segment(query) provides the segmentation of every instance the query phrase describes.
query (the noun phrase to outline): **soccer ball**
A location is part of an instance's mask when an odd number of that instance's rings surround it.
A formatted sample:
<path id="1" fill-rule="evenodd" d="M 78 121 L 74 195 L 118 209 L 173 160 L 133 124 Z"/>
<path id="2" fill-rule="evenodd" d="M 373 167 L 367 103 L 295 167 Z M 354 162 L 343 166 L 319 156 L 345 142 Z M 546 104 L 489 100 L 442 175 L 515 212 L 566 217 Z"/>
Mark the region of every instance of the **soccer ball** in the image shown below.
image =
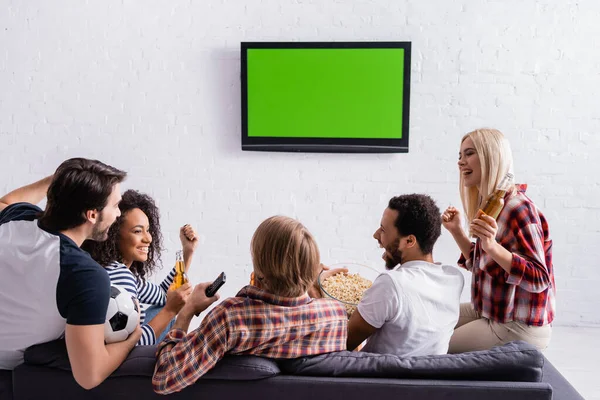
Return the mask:
<path id="1" fill-rule="evenodd" d="M 106 343 L 111 343 L 123 341 L 134 331 L 139 323 L 139 310 L 137 304 L 129 293 L 124 289 L 115 286 L 111 286 L 110 296 L 104 328 Z"/>

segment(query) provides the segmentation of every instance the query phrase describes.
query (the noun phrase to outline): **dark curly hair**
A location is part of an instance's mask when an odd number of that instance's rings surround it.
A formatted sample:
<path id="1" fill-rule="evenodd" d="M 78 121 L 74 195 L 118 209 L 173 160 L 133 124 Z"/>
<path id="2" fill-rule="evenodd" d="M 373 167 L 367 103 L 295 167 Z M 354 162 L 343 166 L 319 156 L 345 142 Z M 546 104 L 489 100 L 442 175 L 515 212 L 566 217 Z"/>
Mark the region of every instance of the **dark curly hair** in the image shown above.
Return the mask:
<path id="1" fill-rule="evenodd" d="M 146 262 L 134 261 L 130 270 L 140 280 L 144 281 L 147 275 L 151 274 L 161 262 L 162 242 L 163 239 L 160 226 L 160 216 L 158 208 L 151 197 L 135 190 L 128 190 L 123 193 L 121 202 L 119 204 L 121 215 L 110 228 L 108 234 L 108 239 L 102 242 L 98 242 L 87 240 L 82 246 L 83 249 L 90 253 L 93 259 L 103 266 L 107 265 L 114 261 L 122 262 L 122 255 L 120 254 L 118 245 L 120 228 L 126 215 L 130 210 L 138 208 L 145 213 L 149 220 L 152 241 L 149 246 L 148 254 L 148 258 Z"/>
<path id="2" fill-rule="evenodd" d="M 435 202 L 431 197 L 421 194 L 411 194 L 394 197 L 389 201 L 388 208 L 398 211 L 398 216 L 394 224 L 401 236 L 414 235 L 423 254 L 431 254 L 435 243 L 441 234 L 441 213 Z"/>

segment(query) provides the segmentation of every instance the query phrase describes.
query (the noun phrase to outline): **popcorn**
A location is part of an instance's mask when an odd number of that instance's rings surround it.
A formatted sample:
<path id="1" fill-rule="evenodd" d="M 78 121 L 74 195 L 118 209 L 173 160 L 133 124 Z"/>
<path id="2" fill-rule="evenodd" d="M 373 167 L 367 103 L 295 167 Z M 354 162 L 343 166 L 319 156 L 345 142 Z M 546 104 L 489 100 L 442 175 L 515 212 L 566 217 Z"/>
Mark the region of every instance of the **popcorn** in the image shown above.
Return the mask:
<path id="1" fill-rule="evenodd" d="M 372 286 L 372 281 L 362 277 L 358 273 L 352 274 L 339 273 L 330 277 L 329 277 L 322 282 L 322 286 L 325 292 L 331 297 L 335 299 L 349 304 L 344 304 L 349 317 L 351 316 L 366 290 Z"/>

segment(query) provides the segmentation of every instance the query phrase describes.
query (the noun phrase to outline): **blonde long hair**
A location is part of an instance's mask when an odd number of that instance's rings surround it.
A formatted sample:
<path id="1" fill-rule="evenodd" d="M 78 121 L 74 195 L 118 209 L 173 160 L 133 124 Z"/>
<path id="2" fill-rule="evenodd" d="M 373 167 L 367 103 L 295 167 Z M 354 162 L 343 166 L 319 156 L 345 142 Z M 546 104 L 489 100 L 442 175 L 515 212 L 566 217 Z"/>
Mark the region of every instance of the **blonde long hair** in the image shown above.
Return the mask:
<path id="1" fill-rule="evenodd" d="M 480 161 L 481 169 L 481 180 L 479 185 L 468 188 L 464 186 L 464 179 L 462 174 L 460 175 L 459 184 L 460 195 L 466 219 L 470 222 L 474 217 L 484 201 L 494 192 L 500 181 L 504 177 L 507 172 L 513 172 L 513 162 L 512 153 L 509 142 L 499 130 L 488 128 L 483 128 L 472 131 L 463 136 L 461 144 L 468 138 L 472 140 Z M 515 192 L 515 186 L 513 185 L 509 188 L 509 192 Z"/>
<path id="2" fill-rule="evenodd" d="M 251 246 L 252 257 L 256 279 L 260 282 L 260 287 L 273 294 L 285 297 L 298 297 L 305 293 L 310 285 L 316 280 L 320 265 L 320 255 L 317 244 L 308 230 L 297 220 L 282 216 L 275 216 L 267 219 L 260 224 L 252 237 Z"/>

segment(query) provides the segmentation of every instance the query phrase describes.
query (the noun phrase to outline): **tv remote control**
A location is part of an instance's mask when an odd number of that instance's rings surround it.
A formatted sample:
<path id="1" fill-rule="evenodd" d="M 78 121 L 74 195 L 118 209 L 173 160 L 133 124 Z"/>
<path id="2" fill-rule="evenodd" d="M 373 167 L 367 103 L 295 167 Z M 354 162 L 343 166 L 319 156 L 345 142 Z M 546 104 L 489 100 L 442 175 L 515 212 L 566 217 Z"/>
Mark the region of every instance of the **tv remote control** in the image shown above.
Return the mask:
<path id="1" fill-rule="evenodd" d="M 226 276 L 224 272 L 222 272 L 215 280 L 213 283 L 206 288 L 205 293 L 207 297 L 213 297 L 219 289 L 226 281 Z"/>

